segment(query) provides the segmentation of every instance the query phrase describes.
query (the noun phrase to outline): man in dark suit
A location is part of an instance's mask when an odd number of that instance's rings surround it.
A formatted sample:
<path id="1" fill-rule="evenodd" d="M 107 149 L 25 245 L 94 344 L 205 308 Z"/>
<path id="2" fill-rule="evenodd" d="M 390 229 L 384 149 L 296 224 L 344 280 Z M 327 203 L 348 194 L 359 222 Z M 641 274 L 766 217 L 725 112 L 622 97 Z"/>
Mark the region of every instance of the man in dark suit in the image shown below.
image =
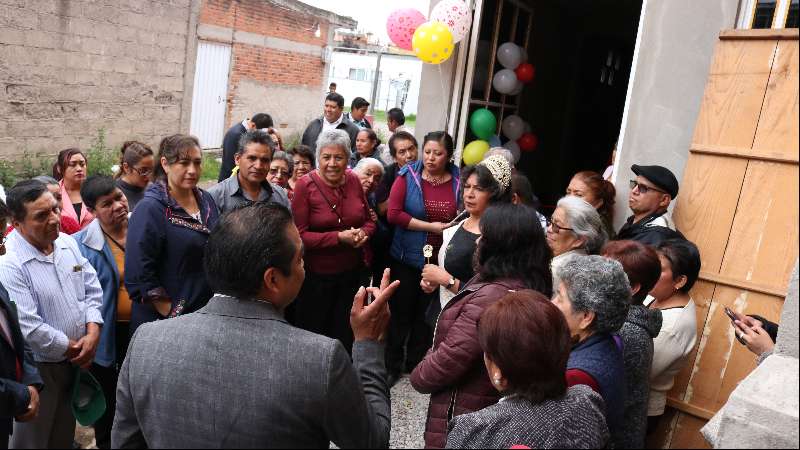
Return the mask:
<path id="1" fill-rule="evenodd" d="M 337 129 L 344 130 L 350 138 L 352 151 L 356 152 L 356 138 L 360 129 L 349 119 L 343 114 L 344 99 L 339 93 L 329 93 L 325 99 L 323 116 L 315 119 L 309 123 L 302 136 L 302 144 L 308 146 L 313 152 L 317 153 L 316 144 L 317 139 L 322 131 L 329 129 Z"/>
<path id="2" fill-rule="evenodd" d="M 328 448 L 331 441 L 340 448 L 388 448 L 391 414 L 382 340 L 389 322 L 388 301 L 400 282 L 389 284 L 390 274 L 386 270 L 380 288 L 361 288 L 355 293 L 350 318 L 355 340 L 351 360 L 341 342 L 291 326 L 284 318 L 283 310 L 294 300 L 304 282 L 303 245 L 288 208 L 274 203 L 256 203 L 251 206 L 235 209 L 222 217 L 208 239 L 204 257 L 206 277 L 216 295 L 196 313 L 142 325 L 132 339 L 119 378 L 115 419 L 112 434 L 112 448 Z M 367 293 L 376 300 L 368 304 Z"/>
<path id="3" fill-rule="evenodd" d="M 15 304 L 11 301 L 5 288 L 0 283 L 0 448 L 8 448 L 8 439 L 13 430 L 13 423 L 14 419 L 21 422 L 29 421 L 35 419 L 38 413 L 39 405 L 39 392 L 44 386 L 34 361 L 32 352 L 22 335 L 19 324 Z M 0 201 L 0 242 L 0 256 L 5 254 L 4 234 L 10 213 L 4 202 Z"/>
<path id="4" fill-rule="evenodd" d="M 263 113 L 258 113 L 252 117 L 234 125 L 226 132 L 223 142 L 223 149 L 222 162 L 218 179 L 220 182 L 230 177 L 233 169 L 235 166 L 234 157 L 239 148 L 239 141 L 242 135 L 251 130 L 271 129 L 274 125 L 273 120 L 269 114 Z"/>

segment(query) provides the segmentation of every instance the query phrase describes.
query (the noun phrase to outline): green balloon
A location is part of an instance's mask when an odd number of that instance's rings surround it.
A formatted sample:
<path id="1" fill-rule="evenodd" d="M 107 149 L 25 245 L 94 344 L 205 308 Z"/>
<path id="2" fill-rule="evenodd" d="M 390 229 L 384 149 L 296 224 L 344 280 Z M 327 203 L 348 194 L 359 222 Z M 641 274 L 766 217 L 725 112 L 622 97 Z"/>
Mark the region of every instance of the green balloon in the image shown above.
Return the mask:
<path id="1" fill-rule="evenodd" d="M 497 129 L 497 120 L 494 114 L 490 110 L 483 108 L 473 112 L 470 118 L 470 127 L 473 133 L 474 134 L 481 139 L 486 140 L 495 134 Z"/>

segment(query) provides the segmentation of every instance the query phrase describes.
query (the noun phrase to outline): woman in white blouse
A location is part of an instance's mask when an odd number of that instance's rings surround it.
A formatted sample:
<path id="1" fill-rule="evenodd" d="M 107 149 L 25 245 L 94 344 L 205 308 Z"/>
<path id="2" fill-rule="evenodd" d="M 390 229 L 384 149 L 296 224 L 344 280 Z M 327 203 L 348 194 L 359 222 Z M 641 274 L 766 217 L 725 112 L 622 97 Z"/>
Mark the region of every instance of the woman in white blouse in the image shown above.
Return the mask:
<path id="1" fill-rule="evenodd" d="M 662 267 L 661 275 L 656 285 L 649 293 L 654 298 L 647 306 L 661 310 L 663 319 L 660 332 L 654 340 L 654 353 L 650 376 L 650 394 L 648 412 L 648 434 L 654 430 L 664 412 L 667 394 L 674 384 L 675 377 L 683 367 L 697 340 L 696 305 L 689 293 L 698 277 L 701 265 L 700 254 L 695 244 L 683 239 L 670 239 L 661 243 L 657 248 Z"/>

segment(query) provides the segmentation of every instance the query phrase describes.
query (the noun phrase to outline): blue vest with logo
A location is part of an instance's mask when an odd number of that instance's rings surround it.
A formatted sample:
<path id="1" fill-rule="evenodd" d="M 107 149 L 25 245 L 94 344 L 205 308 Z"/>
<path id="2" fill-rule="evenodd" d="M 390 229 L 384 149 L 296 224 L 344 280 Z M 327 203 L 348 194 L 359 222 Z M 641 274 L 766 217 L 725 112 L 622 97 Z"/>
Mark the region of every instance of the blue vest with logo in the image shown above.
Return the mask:
<path id="1" fill-rule="evenodd" d="M 392 258 L 418 269 L 422 269 L 425 263 L 423 248 L 427 240 L 427 232 L 419 231 L 412 231 L 397 225 L 395 230 L 390 252 Z M 406 178 L 406 192 L 404 210 L 414 218 L 424 221 L 428 221 L 422 190 L 422 175 L 423 165 L 422 161 L 414 161 L 413 163 L 409 163 L 399 170 L 398 175 Z M 448 167 L 452 178 L 453 194 L 456 205 L 460 205 L 459 197 L 460 185 L 460 169 L 451 163 Z"/>

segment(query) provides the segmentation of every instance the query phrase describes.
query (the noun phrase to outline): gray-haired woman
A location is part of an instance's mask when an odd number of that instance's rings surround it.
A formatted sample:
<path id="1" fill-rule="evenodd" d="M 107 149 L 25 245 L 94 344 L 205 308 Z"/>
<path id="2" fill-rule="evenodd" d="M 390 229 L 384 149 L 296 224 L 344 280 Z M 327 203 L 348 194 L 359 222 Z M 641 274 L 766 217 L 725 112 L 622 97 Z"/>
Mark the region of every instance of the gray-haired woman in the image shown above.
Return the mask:
<path id="1" fill-rule="evenodd" d="M 305 248 L 306 277 L 300 293 L 295 303 L 293 320 L 295 325 L 310 331 L 340 340 L 349 352 L 354 338 L 349 323 L 349 315 L 354 295 L 359 287 L 366 284 L 365 265 L 369 264 L 371 252 L 367 243 L 374 232 L 376 225 L 371 219 L 370 210 L 358 177 L 355 173 L 347 170 L 347 163 L 350 156 L 350 140 L 346 132 L 339 130 L 327 130 L 320 133 L 316 144 L 318 168 L 296 181 L 292 203 L 292 211 Z"/>
<path id="2" fill-rule="evenodd" d="M 548 223 L 546 236 L 547 242 L 553 253 L 553 259 L 551 263 L 551 269 L 553 273 L 569 259 L 575 255 L 584 255 L 597 254 L 609 238 L 603 228 L 603 222 L 597 210 L 591 205 L 578 197 L 566 196 L 558 200 L 557 207 Z"/>
<path id="3" fill-rule="evenodd" d="M 274 152 L 267 177 L 267 181 L 283 188 L 290 192 L 289 185 L 289 180 L 293 173 L 294 166 L 292 158 L 283 150 Z"/>
<path id="4" fill-rule="evenodd" d="M 572 386 L 582 384 L 590 387 L 603 397 L 606 408 L 606 418 L 613 443 L 622 443 L 623 420 L 625 396 L 624 362 L 620 339 L 616 335 L 627 317 L 631 293 L 629 282 L 622 266 L 619 262 L 599 256 L 575 256 L 563 263 L 554 273 L 556 282 L 554 289 L 553 303 L 562 311 L 569 327 L 573 345 L 567 365 L 567 385 Z"/>

